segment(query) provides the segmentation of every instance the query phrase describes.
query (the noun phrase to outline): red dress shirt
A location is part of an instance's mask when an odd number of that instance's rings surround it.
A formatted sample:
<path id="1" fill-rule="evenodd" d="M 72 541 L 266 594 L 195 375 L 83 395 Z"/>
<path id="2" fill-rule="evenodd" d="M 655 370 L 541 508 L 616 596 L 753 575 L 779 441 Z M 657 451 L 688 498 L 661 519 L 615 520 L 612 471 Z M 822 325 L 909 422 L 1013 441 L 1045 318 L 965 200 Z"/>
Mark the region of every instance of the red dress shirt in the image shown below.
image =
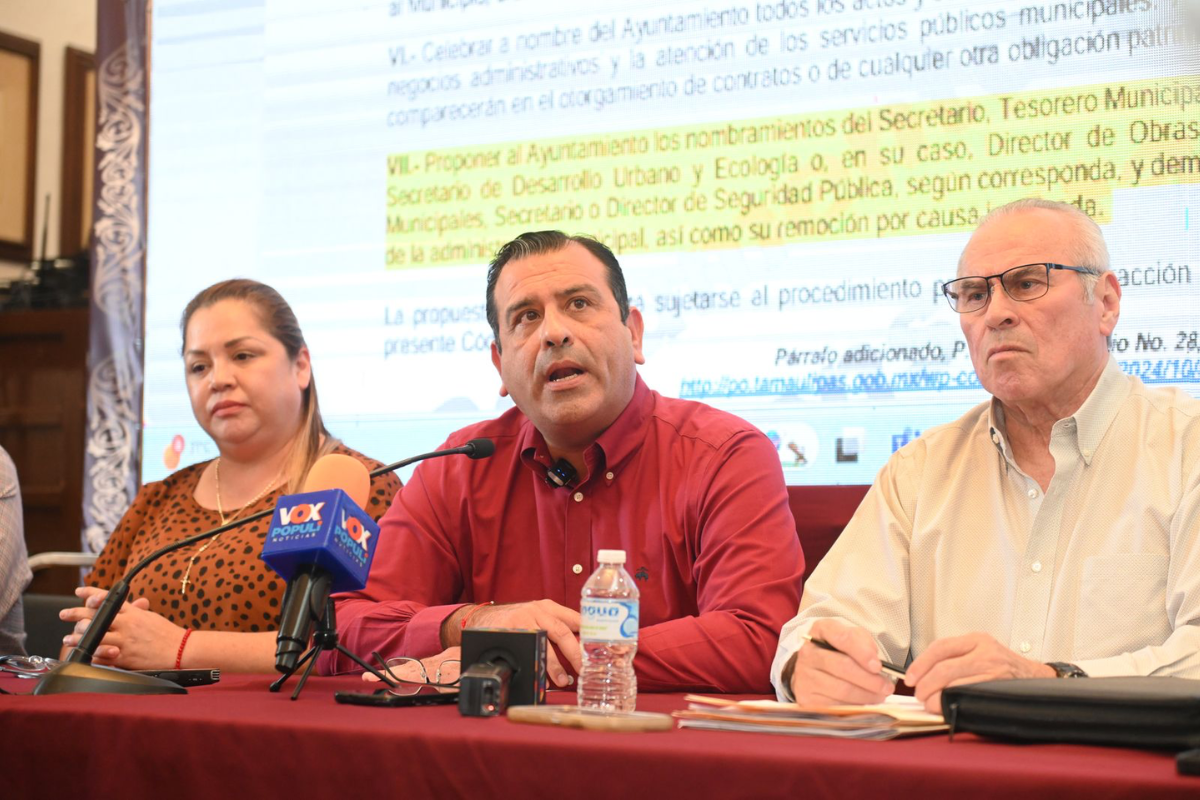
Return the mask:
<path id="1" fill-rule="evenodd" d="M 641 691 L 770 692 L 769 671 L 780 628 L 798 608 L 804 563 L 777 454 L 767 438 L 743 419 L 699 403 L 666 398 L 648 389 L 639 376 L 631 403 L 585 454 L 588 478 L 573 488 L 551 488 L 543 478 L 551 460 L 543 437 L 519 409 L 462 429 L 447 439 L 446 448 L 483 436 L 494 440 L 496 453 L 483 461 L 451 456 L 422 463 L 382 519 L 379 545 L 366 589 L 336 598 L 340 641 L 353 652 L 423 657 L 441 652 L 440 629 L 444 620 L 464 603 L 516 603 L 546 598 L 576 610 L 599 549 L 625 549 L 626 567 L 640 590 L 640 633 L 635 665 Z M 321 656 L 324 672 L 355 669 L 347 658 L 334 653 Z"/>

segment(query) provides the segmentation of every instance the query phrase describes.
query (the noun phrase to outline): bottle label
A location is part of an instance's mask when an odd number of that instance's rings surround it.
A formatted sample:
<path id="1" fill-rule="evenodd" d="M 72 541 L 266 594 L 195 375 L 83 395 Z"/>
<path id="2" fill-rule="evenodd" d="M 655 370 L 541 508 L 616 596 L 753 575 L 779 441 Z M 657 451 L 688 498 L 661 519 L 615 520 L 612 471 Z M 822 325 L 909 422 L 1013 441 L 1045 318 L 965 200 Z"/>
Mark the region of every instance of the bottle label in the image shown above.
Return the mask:
<path id="1" fill-rule="evenodd" d="M 585 598 L 581 602 L 580 640 L 637 642 L 638 629 L 638 601 L 634 599 L 606 598 Z"/>

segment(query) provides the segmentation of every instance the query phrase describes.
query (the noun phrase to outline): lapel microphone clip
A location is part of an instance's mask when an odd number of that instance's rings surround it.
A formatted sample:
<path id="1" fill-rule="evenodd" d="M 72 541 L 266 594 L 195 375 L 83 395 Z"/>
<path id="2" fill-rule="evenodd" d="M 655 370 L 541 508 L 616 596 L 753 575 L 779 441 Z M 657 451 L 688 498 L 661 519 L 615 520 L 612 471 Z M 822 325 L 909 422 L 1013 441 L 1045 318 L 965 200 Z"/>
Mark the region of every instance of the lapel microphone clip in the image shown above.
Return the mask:
<path id="1" fill-rule="evenodd" d="M 558 459 L 553 465 L 546 470 L 545 477 L 546 483 L 553 488 L 559 488 L 568 487 L 574 483 L 578 475 L 577 471 L 573 465 L 566 459 Z"/>

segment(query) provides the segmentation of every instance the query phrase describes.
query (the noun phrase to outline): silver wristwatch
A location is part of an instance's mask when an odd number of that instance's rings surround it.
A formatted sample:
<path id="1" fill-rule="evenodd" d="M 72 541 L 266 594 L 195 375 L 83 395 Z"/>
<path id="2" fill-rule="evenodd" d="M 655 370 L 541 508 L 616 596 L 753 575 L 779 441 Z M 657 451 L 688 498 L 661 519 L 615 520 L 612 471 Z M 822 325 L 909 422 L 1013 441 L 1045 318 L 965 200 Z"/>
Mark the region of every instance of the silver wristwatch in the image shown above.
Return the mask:
<path id="1" fill-rule="evenodd" d="M 1055 670 L 1057 678 L 1088 678 L 1087 673 L 1075 664 L 1064 662 L 1047 662 L 1047 666 L 1049 666 Z"/>

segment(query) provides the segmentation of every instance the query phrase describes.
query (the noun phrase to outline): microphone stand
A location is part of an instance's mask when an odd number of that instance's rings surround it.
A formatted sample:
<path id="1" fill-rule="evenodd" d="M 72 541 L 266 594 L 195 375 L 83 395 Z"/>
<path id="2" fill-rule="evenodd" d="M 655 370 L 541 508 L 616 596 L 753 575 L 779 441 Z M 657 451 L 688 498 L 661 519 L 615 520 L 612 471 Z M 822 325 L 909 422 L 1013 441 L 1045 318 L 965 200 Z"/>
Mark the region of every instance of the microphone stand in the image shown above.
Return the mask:
<path id="1" fill-rule="evenodd" d="M 145 557 L 112 586 L 77 645 L 73 648 L 64 662 L 42 675 L 32 695 L 81 692 L 132 694 L 182 694 L 188 691 L 173 682 L 113 667 L 96 666 L 91 663 L 96 649 L 106 635 L 130 592 L 130 581 L 160 557 L 211 538 L 231 529 L 272 515 L 275 509 L 266 509 L 164 546 Z M 473 440 L 460 447 L 418 455 L 377 469 L 368 474 L 374 478 L 424 459 L 463 454 L 473 459 L 491 456 L 493 446 L 490 440 Z M 336 642 L 336 624 L 333 614 L 309 609 L 318 628 L 323 625 L 332 630 L 333 642 L 320 649 L 336 648 L 373 672 L 378 673 Z M 303 679 L 293 698 L 297 696 L 303 685 Z M 316 660 L 314 656 L 304 679 Z M 278 683 L 290 676 L 288 672 Z M 315 644 L 311 654 L 318 649 Z"/>
<path id="2" fill-rule="evenodd" d="M 290 699 L 296 700 L 317 663 L 317 656 L 326 651 L 335 650 L 346 656 L 391 687 L 396 687 L 395 682 L 343 646 L 338 640 L 334 602 L 331 596 L 326 595 L 323 611 L 319 612 L 313 608 L 309 609 L 314 619 L 315 629 L 312 639 L 312 647 L 304 653 L 295 665 L 285 670 L 269 687 L 270 692 L 278 692 L 290 677 L 307 662 L 308 663 Z"/>

